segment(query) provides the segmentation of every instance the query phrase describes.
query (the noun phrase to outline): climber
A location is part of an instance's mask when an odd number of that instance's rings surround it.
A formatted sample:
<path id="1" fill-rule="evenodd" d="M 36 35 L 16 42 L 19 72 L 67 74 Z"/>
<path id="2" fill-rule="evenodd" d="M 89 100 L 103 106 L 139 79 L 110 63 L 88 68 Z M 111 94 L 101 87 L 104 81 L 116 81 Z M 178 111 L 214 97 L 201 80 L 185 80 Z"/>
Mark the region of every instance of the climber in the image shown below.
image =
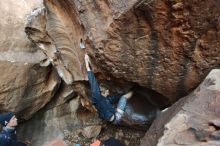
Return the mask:
<path id="1" fill-rule="evenodd" d="M 17 123 L 17 119 L 13 113 L 12 112 L 8 112 L 6 113 L 0 114 L 0 123 L 3 127 L 3 128 L 0 134 L 0 146 L 26 146 L 26 144 L 22 143 L 17 141 L 16 132 L 16 128 L 14 128 L 18 125 Z"/>
<path id="2" fill-rule="evenodd" d="M 85 62 L 88 75 L 89 83 L 90 83 L 91 93 L 92 94 L 91 97 L 92 102 L 98 111 L 99 113 L 100 118 L 115 123 L 113 124 L 117 124 L 120 120 L 125 110 L 125 107 L 128 99 L 132 97 L 133 92 L 131 91 L 126 94 L 122 95 L 113 96 L 109 96 L 109 91 L 107 90 L 101 92 L 99 86 L 93 73 L 90 67 L 91 63 L 88 55 L 86 53 L 85 56 Z M 115 109 L 113 106 L 114 103 L 115 105 L 118 101 L 118 104 L 116 110 Z"/>

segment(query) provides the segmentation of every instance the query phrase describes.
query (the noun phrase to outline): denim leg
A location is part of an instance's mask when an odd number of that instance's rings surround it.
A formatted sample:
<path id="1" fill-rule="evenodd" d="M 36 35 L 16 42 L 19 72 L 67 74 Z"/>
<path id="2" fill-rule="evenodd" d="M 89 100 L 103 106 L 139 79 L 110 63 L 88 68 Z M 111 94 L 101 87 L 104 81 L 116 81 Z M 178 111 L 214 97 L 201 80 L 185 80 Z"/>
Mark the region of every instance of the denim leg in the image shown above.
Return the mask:
<path id="1" fill-rule="evenodd" d="M 125 109 L 127 102 L 127 98 L 126 98 L 123 96 L 122 95 L 118 103 L 117 108 L 118 109 L 119 109 L 124 112 L 125 110 Z"/>
<path id="2" fill-rule="evenodd" d="M 93 103 L 97 110 L 98 110 L 99 114 L 100 117 L 105 120 L 109 120 L 111 117 L 112 116 L 114 115 L 115 111 L 114 107 L 112 105 L 109 100 L 101 95 L 100 89 L 95 77 L 92 71 L 87 71 L 91 90 L 92 97 L 91 95 L 91 98 Z"/>
<path id="3" fill-rule="evenodd" d="M 91 94 L 93 95 L 91 95 L 93 103 L 95 103 L 99 100 L 101 100 L 98 98 L 101 98 L 101 94 L 100 90 L 99 85 L 95 77 L 93 72 L 91 71 L 87 71 L 88 75 L 88 79 L 89 79 Z"/>
<path id="4" fill-rule="evenodd" d="M 109 100 L 102 96 L 102 99 L 97 101 L 98 102 L 94 104 L 99 113 L 99 116 L 103 119 L 108 121 L 113 116 L 115 112 L 115 108 L 113 106 L 109 101 Z"/>
<path id="5" fill-rule="evenodd" d="M 115 124 L 116 124 L 120 122 L 123 115 L 124 114 L 127 102 L 127 98 L 126 98 L 123 96 L 122 95 L 118 103 L 117 108 L 115 115 L 114 125 Z"/>

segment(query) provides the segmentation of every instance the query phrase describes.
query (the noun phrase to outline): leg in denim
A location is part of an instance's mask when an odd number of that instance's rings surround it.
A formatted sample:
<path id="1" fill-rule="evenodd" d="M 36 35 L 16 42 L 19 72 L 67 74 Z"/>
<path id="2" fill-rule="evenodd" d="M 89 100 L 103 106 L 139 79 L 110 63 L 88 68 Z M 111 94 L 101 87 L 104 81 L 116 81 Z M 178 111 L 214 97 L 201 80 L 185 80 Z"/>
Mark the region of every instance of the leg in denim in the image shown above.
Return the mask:
<path id="1" fill-rule="evenodd" d="M 88 76 L 91 90 L 92 96 L 91 96 L 93 104 L 94 104 L 99 113 L 99 115 L 102 119 L 107 120 L 108 120 L 114 115 L 115 111 L 114 107 L 112 105 L 109 100 L 101 95 L 100 89 L 96 79 L 92 71 L 88 71 Z"/>
<path id="2" fill-rule="evenodd" d="M 92 99 L 93 103 L 98 103 L 96 102 L 103 99 L 99 99 L 102 98 L 100 90 L 99 85 L 95 77 L 93 72 L 91 71 L 86 72 L 88 73 L 88 77 L 90 85 L 91 92 L 92 96 Z"/>

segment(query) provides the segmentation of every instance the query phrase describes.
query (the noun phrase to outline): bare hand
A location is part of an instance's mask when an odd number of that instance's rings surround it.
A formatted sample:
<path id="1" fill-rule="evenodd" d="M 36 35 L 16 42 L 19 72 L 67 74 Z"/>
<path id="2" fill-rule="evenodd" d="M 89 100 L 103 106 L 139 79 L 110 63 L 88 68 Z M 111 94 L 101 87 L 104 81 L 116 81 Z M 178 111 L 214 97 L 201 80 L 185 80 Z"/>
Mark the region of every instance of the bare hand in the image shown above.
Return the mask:
<path id="1" fill-rule="evenodd" d="M 91 71 L 90 64 L 90 60 L 88 55 L 86 53 L 84 58 L 85 62 L 86 68 L 87 71 Z"/>

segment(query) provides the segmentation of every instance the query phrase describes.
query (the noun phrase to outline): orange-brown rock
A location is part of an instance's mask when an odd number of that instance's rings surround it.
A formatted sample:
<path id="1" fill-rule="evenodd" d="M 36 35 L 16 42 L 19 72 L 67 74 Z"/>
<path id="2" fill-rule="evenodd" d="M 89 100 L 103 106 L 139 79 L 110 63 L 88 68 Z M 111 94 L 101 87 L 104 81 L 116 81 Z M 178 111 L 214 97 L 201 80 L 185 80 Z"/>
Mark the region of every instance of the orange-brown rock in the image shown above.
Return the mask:
<path id="1" fill-rule="evenodd" d="M 219 145 L 220 141 L 219 123 L 220 121 L 219 117 L 220 97 L 220 69 L 216 69 L 212 70 L 199 87 L 189 95 L 180 100 L 165 111 L 155 120 L 141 142 L 141 146 L 176 146 L 188 145 L 193 146 L 208 146 L 212 145 L 215 146 Z"/>
<path id="2" fill-rule="evenodd" d="M 136 83 L 143 87 L 154 90 L 166 97 L 172 102 L 188 93 L 200 83 L 211 69 L 219 66 L 220 62 L 219 35 L 220 22 L 219 15 L 220 17 L 219 1 L 212 0 L 210 1 L 202 1 L 197 0 L 175 1 L 148 0 L 112 1 L 107 0 L 92 2 L 94 1 L 45 0 L 44 5 L 46 6 L 47 16 L 46 29 L 64 58 L 64 62 L 74 78 L 81 80 L 86 79 L 82 61 L 83 51 L 79 49 L 80 37 L 85 40 L 87 51 L 90 55 L 97 70 L 105 75 L 105 79 L 112 76 L 111 80 L 124 81 L 124 85 L 128 83 Z"/>
<path id="3" fill-rule="evenodd" d="M 34 113 L 43 107 L 49 102 L 55 93 L 60 83 L 60 79 L 57 74 L 55 70 L 50 67 L 42 67 L 39 65 L 41 61 L 45 59 L 46 57 L 43 52 L 33 45 L 27 37 L 25 31 L 24 33 L 25 24 L 27 21 L 27 16 L 31 13 L 33 9 L 41 5 L 42 5 L 42 1 L 23 1 L 9 0 L 7 1 L 0 1 L 0 14 L 1 18 L 0 27 L 0 73 L 0 110 L 8 111 L 12 111 L 19 115 L 20 119 L 27 119 L 31 117 Z"/>
<path id="4" fill-rule="evenodd" d="M 212 0 L 210 1 L 188 0 L 184 1 L 162 1 L 158 0 L 146 1 L 137 2 L 135 6 L 124 10 L 120 9 L 121 14 L 116 17 L 112 17 L 112 6 L 102 1 L 102 5 L 98 3 L 94 4 L 84 4 L 84 11 L 80 13 L 81 20 L 90 36 L 88 39 L 92 45 L 92 50 L 94 58 L 99 66 L 113 76 L 128 81 L 137 83 L 142 86 L 149 88 L 158 92 L 167 97 L 172 101 L 184 95 L 196 87 L 212 68 L 219 66 L 220 60 L 220 46 L 219 41 L 220 16 L 219 1 Z M 95 15 L 95 20 L 92 21 L 86 16 Z M 91 5 L 95 8 L 91 10 L 87 7 Z M 94 10 L 98 4 L 99 9 Z M 106 9 L 103 14 L 102 9 Z M 126 2 L 123 6 L 126 8 Z M 97 22 L 102 22 L 101 24 Z"/>

